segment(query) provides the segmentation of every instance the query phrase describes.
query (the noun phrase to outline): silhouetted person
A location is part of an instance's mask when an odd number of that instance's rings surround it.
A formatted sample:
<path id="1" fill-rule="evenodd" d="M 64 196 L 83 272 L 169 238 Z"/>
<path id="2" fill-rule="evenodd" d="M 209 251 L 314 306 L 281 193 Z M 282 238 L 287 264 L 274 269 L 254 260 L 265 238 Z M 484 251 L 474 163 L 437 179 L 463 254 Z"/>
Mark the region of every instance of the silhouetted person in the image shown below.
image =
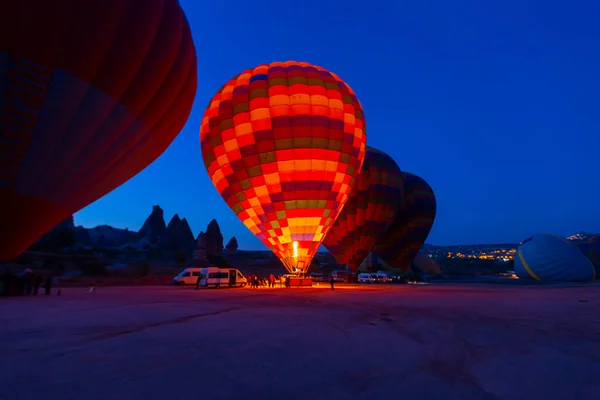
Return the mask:
<path id="1" fill-rule="evenodd" d="M 43 294 L 48 295 L 49 295 L 51 291 L 52 283 L 52 278 L 50 277 L 48 277 L 44 285 L 45 293 Z"/>
<path id="2" fill-rule="evenodd" d="M 37 295 L 39 290 L 39 288 L 42 282 L 42 277 L 38 274 L 36 273 L 33 278 L 33 295 Z"/>
<path id="3" fill-rule="evenodd" d="M 28 273 L 26 273 L 23 278 L 24 279 L 25 293 L 27 295 L 31 295 L 33 287 L 32 286 L 32 278 L 33 278 L 32 274 Z"/>
<path id="4" fill-rule="evenodd" d="M 195 290 L 198 290 L 200 285 L 200 283 L 202 276 L 203 275 L 199 274 L 196 282 Z"/>
<path id="5" fill-rule="evenodd" d="M 275 278 L 274 274 L 270 274 L 269 277 L 269 287 L 275 287 Z"/>
<path id="6" fill-rule="evenodd" d="M 330 279 L 331 290 L 334 291 L 334 285 L 335 281 L 332 275 Z"/>

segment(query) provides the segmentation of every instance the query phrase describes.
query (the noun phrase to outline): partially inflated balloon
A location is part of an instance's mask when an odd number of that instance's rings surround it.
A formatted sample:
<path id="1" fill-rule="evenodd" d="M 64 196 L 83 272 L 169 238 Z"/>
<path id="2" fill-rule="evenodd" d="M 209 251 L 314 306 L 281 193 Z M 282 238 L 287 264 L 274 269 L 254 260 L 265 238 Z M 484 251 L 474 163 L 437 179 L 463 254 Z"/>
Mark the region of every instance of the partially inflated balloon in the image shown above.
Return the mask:
<path id="1" fill-rule="evenodd" d="M 364 164 L 347 202 L 323 243 L 340 264 L 347 264 L 355 272 L 377 241 L 388 229 L 394 218 L 403 199 L 403 177 L 400 169 L 394 160 L 387 154 L 371 147 L 367 148 Z"/>
<path id="2" fill-rule="evenodd" d="M 171 143 L 187 120 L 196 91 L 196 55 L 189 26 L 177 0 L 4 0 L 0 6 L 0 204 L 0 228 L 4 234 L 0 246 L 0 259 L 11 259 L 64 219 L 124 183 L 154 161 Z"/>
<path id="3" fill-rule="evenodd" d="M 362 108 L 352 89 L 336 75 L 320 67 L 300 62 L 283 62 L 259 66 L 245 71 L 225 84 L 212 99 L 202 121 L 200 136 L 203 158 L 210 178 L 222 197 L 247 227 L 253 233 L 279 257 L 290 272 L 301 272 L 307 270 L 313 257 L 346 201 L 363 162 L 366 148 L 365 123 Z"/>
<path id="4" fill-rule="evenodd" d="M 393 268 L 401 268 L 405 273 L 410 267 L 411 263 L 421 248 L 428 236 L 433 225 L 436 213 L 436 199 L 431 187 L 420 177 L 403 171 L 404 191 L 404 200 L 399 208 L 399 212 L 394 221 L 384 236 L 376 243 L 375 250 L 377 255 Z"/>
<path id="5" fill-rule="evenodd" d="M 579 242 L 574 242 L 577 246 L 588 258 L 594 266 L 596 273 L 596 278 L 600 280 L 600 235 L 594 235 L 587 240 Z"/>

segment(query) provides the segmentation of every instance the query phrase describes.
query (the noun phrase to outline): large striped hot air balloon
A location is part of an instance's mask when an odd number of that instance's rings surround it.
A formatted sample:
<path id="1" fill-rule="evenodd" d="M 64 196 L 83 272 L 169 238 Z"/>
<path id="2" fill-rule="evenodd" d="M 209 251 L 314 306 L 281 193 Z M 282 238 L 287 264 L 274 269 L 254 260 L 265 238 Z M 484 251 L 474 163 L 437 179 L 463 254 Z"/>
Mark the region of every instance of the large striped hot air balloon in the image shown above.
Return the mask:
<path id="1" fill-rule="evenodd" d="M 221 88 L 209 103 L 202 121 L 200 134 L 202 154 L 210 178 L 222 197 L 246 226 L 253 233 L 280 258 L 287 269 L 293 273 L 307 271 L 312 259 L 345 203 L 363 163 L 366 148 L 365 123 L 362 107 L 352 89 L 334 73 L 308 63 L 288 61 L 256 66 L 234 77 Z"/>
<path id="2" fill-rule="evenodd" d="M 377 241 L 389 228 L 397 213 L 399 205 L 403 202 L 403 177 L 400 169 L 394 160 L 387 154 L 371 147 L 367 147 L 364 164 L 347 202 L 323 243 L 336 259 L 338 263 L 347 265 L 355 272 Z"/>
<path id="3" fill-rule="evenodd" d="M 410 267 L 411 263 L 423 245 L 428 236 L 433 225 L 436 213 L 436 199 L 431 187 L 421 178 L 411 173 L 403 172 L 404 192 L 404 199 L 399 208 L 398 214 L 387 232 L 377 243 L 374 249 L 378 257 L 385 261 L 392 268 L 399 268 L 406 273 Z"/>
<path id="4" fill-rule="evenodd" d="M 0 243 L 0 259 L 11 259 L 64 219 L 124 183 L 154 161 L 174 139 L 188 118 L 196 91 L 196 54 L 189 26 L 177 0 L 5 0 L 0 3 L 0 204 L 0 229 L 3 233 Z"/>

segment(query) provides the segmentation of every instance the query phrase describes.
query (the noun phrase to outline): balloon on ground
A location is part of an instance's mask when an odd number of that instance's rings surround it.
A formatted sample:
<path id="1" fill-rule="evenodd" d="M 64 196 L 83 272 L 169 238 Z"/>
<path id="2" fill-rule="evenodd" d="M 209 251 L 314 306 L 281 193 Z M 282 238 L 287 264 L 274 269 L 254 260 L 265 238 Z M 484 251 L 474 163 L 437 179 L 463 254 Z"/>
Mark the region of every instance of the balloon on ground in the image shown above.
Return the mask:
<path id="1" fill-rule="evenodd" d="M 394 160 L 384 152 L 368 146 L 362 169 L 357 179 L 357 183 L 352 190 L 348 200 L 323 243 L 339 264 L 347 264 L 353 271 L 357 270 L 361 263 L 370 252 L 377 241 L 387 230 L 397 214 L 398 206 L 403 200 L 403 177 L 400 169 Z"/>
<path id="2" fill-rule="evenodd" d="M 289 61 L 261 65 L 245 71 L 228 81 L 211 100 L 205 112 L 200 129 L 201 150 L 208 174 L 219 193 L 246 227 L 280 258 L 286 268 L 293 273 L 307 271 L 312 259 L 345 203 L 361 169 L 366 149 L 365 121 L 361 104 L 350 87 L 334 73 L 308 63 Z"/>
<path id="3" fill-rule="evenodd" d="M 169 145 L 183 127 L 190 113 L 196 90 L 196 54 L 188 22 L 177 0 L 91 0 L 79 1 L 57 0 L 5 0 L 0 7 L 0 209 L 0 227 L 5 234 L 0 245 L 0 259 L 12 259 L 66 218 L 124 183 L 154 161 Z"/>
<path id="4" fill-rule="evenodd" d="M 593 264 L 596 272 L 596 279 L 600 279 L 600 235 L 594 235 L 584 241 L 574 242 L 576 245 Z"/>
<path id="5" fill-rule="evenodd" d="M 392 268 L 400 268 L 403 272 L 407 272 L 413 260 L 425 242 L 430 232 L 434 222 L 436 213 L 436 199 L 433 191 L 424 179 L 414 174 L 403 172 L 404 194 L 403 202 L 398 205 L 398 214 L 385 234 L 376 244 L 374 249 L 378 257 L 384 261 Z"/>
<path id="6" fill-rule="evenodd" d="M 573 244 L 567 240 L 557 235 L 544 233 L 534 235 L 520 243 L 514 259 L 514 269 L 519 278 L 533 280 L 549 282 L 572 282 L 593 280 L 595 276 L 595 270 L 590 260 Z"/>

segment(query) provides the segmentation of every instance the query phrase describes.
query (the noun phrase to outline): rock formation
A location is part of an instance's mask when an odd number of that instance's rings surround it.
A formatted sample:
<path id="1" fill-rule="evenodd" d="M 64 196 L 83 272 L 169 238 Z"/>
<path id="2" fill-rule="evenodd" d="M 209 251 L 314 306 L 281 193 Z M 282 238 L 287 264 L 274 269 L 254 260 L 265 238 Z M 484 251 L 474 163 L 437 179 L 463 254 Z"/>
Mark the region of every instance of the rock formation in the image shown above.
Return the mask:
<path id="1" fill-rule="evenodd" d="M 71 216 L 67 218 L 57 225 L 53 230 L 60 229 L 64 229 L 71 230 L 75 229 L 74 218 L 74 217 L 72 214 Z"/>
<path id="2" fill-rule="evenodd" d="M 49 231 L 29 248 L 33 250 L 52 251 L 62 249 L 76 244 L 77 239 L 75 231 L 73 215 L 71 215 Z"/>
<path id="3" fill-rule="evenodd" d="M 137 232 L 132 232 L 127 229 L 114 228 L 114 227 L 107 225 L 101 225 L 87 230 L 89 236 L 93 245 L 103 248 L 122 246 L 135 240 L 137 236 Z"/>
<path id="4" fill-rule="evenodd" d="M 237 253 L 238 247 L 237 239 L 235 237 L 232 237 L 228 243 L 225 248 L 225 253 L 228 255 L 234 255 Z"/>
<path id="5" fill-rule="evenodd" d="M 204 232 L 200 232 L 196 241 L 197 245 L 193 253 L 193 257 L 194 265 L 198 267 L 206 267 L 210 266 L 210 262 L 208 261 L 207 254 L 207 237 Z"/>
<path id="6" fill-rule="evenodd" d="M 93 243 L 89 233 L 89 230 L 85 228 L 82 226 L 76 226 L 74 229 L 76 237 L 76 241 L 77 245 L 85 247 L 93 246 Z"/>
<path id="7" fill-rule="evenodd" d="M 179 252 L 187 254 L 191 254 L 196 245 L 196 242 L 190 227 L 186 219 L 181 219 L 176 213 L 172 218 L 161 236 L 160 249 L 166 252 Z"/>
<path id="8" fill-rule="evenodd" d="M 137 235 L 137 240 L 140 240 L 146 237 L 150 243 L 157 243 L 161 236 L 166 230 L 166 226 L 164 218 L 164 212 L 159 205 L 154 205 L 152 211 L 150 215 L 145 221 L 142 227 Z"/>
<path id="9" fill-rule="evenodd" d="M 44 237 L 40 241 L 37 247 L 51 250 L 67 247 L 95 247 L 107 249 L 134 251 L 154 251 L 158 256 L 175 257 L 180 260 L 188 259 L 193 254 L 196 265 L 203 266 L 216 265 L 220 266 L 227 265 L 224 256 L 223 237 L 217 221 L 213 219 L 207 226 L 206 233 L 202 232 L 195 238 L 186 219 L 175 214 L 167 226 L 164 219 L 164 212 L 160 206 L 155 205 L 138 233 L 106 225 L 102 225 L 92 228 L 76 227 L 72 216 L 62 222 Z M 232 257 L 236 255 L 238 246 L 237 240 L 234 236 L 228 243 L 226 251 L 227 255 Z"/>
<path id="10" fill-rule="evenodd" d="M 216 220 L 214 218 L 208 225 L 206 230 L 207 248 L 207 258 L 212 264 L 219 265 L 223 262 L 223 237 L 221 233 L 220 228 Z"/>

